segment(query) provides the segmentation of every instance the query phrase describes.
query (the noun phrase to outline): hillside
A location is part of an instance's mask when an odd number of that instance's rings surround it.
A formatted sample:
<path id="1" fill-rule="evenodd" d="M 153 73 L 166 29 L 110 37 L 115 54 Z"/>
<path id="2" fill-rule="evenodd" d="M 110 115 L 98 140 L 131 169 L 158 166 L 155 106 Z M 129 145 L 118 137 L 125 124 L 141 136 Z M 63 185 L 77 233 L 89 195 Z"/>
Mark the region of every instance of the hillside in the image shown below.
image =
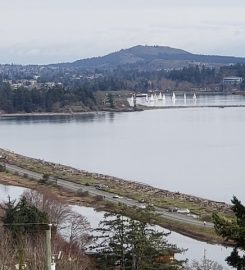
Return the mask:
<path id="1" fill-rule="evenodd" d="M 201 63 L 216 66 L 225 65 L 233 63 L 238 63 L 245 64 L 245 58 L 229 56 L 207 55 L 192 54 L 192 53 L 186 51 L 165 46 L 143 46 L 139 45 L 128 49 L 123 49 L 117 52 L 112 53 L 101 57 L 96 57 L 85 59 L 78 60 L 72 63 L 56 64 L 68 67 L 82 69 L 109 69 L 117 67 L 132 68 L 149 70 L 153 70 L 165 68 L 180 68 L 188 65 L 192 63 Z"/>

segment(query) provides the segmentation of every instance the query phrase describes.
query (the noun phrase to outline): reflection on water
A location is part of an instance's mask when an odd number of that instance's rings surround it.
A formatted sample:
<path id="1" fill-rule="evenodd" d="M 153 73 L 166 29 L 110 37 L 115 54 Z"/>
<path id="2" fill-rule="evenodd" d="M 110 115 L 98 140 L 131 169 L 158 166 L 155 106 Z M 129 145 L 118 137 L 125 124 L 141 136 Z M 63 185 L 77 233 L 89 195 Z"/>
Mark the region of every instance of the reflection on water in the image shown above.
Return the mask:
<path id="1" fill-rule="evenodd" d="M 90 123 L 94 121 L 107 121 L 105 120 L 112 121 L 113 119 L 113 113 L 109 113 L 109 114 L 101 112 L 97 112 L 99 113 L 90 113 L 72 114 L 56 115 L 58 114 L 50 115 L 19 115 L 21 116 L 16 115 L 10 116 L 0 117 L 1 122 L 11 123 L 13 125 L 34 124 L 37 124 L 46 123 L 48 119 L 48 121 L 53 124 L 70 123 L 72 122 L 77 123 L 81 122 L 84 123 L 88 122 Z"/>
<path id="2" fill-rule="evenodd" d="M 155 94 L 151 94 L 147 96 L 143 97 L 136 97 L 136 105 L 143 105 L 149 107 L 166 107 L 171 106 L 175 107 L 182 106 L 245 106 L 245 96 L 233 95 L 211 95 L 191 93 L 187 93 L 177 94 L 173 92 L 172 94 L 167 94 L 162 95 L 161 93 L 157 95 Z M 130 105 L 132 106 L 134 105 L 133 98 L 128 99 Z"/>

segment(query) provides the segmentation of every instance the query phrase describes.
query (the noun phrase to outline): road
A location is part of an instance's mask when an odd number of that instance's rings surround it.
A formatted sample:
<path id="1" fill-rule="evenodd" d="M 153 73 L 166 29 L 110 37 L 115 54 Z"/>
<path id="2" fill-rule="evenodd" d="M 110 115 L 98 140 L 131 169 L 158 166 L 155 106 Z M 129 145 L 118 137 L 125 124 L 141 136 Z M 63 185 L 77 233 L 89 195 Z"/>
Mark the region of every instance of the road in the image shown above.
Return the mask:
<path id="1" fill-rule="evenodd" d="M 133 207 L 143 208 L 145 205 L 135 200 L 123 197 L 113 198 L 114 194 L 101 190 L 100 190 L 93 186 L 88 186 L 60 179 L 55 179 L 50 177 L 49 181 L 55 182 L 59 186 L 68 190 L 75 192 L 81 190 L 84 192 L 88 191 L 90 196 L 103 196 L 104 199 L 113 203 L 119 203 L 119 202 L 128 206 Z M 170 212 L 166 209 L 160 208 L 155 208 L 155 212 L 164 218 L 171 221 L 177 221 L 186 224 L 194 225 L 202 227 L 213 228 L 213 223 L 207 222 L 204 226 L 204 222 L 197 219 L 187 215 L 174 212 Z M 1 165 L 5 165 L 7 171 L 14 174 L 18 173 L 19 175 L 24 176 L 28 176 L 28 178 L 32 178 L 36 180 L 40 180 L 43 178 L 43 174 L 31 171 L 12 165 L 6 163 L 4 164 Z"/>

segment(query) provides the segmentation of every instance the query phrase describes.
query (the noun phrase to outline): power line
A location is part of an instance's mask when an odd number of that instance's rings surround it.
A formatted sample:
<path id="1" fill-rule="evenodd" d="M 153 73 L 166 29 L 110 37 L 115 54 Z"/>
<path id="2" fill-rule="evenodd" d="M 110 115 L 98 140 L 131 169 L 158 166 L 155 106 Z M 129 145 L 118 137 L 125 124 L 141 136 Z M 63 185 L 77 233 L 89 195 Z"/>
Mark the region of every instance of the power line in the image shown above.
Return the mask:
<path id="1" fill-rule="evenodd" d="M 0 224 L 0 226 L 13 226 L 11 225 L 15 226 L 19 226 L 32 225 L 45 225 L 49 226 L 51 224 L 47 223 L 3 223 L 5 224 Z"/>
<path id="2" fill-rule="evenodd" d="M 46 268 L 47 270 L 51 270 L 52 257 L 51 254 L 51 230 L 52 224 L 48 223 L 6 223 L 4 224 L 0 224 L 0 226 L 4 227 L 7 226 L 21 226 L 38 225 L 44 225 L 47 227 L 45 228 L 46 234 Z"/>

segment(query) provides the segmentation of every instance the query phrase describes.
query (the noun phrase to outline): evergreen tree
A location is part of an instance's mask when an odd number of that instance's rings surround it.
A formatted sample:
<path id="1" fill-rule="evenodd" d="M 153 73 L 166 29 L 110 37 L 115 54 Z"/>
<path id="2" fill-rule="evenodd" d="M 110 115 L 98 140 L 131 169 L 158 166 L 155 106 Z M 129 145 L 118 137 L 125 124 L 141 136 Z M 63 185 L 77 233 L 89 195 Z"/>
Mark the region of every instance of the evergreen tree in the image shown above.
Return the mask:
<path id="1" fill-rule="evenodd" d="M 175 253 L 179 253 L 182 251 L 174 245 L 168 244 L 165 238 L 166 234 L 162 232 L 158 232 L 155 228 L 151 226 L 146 222 L 146 218 L 142 221 L 131 220 L 120 214 L 106 214 L 104 220 L 100 223 L 100 227 L 96 231 L 101 232 L 100 243 L 95 248 L 97 252 L 97 258 L 101 269 L 115 269 L 116 265 L 120 270 L 133 269 L 131 270 L 166 269 L 177 269 L 179 264 L 182 264 L 173 259 Z M 145 215 L 147 218 L 148 214 Z"/>
<path id="2" fill-rule="evenodd" d="M 30 239 L 30 243 L 32 246 L 32 248 L 35 248 L 41 239 L 44 240 L 44 236 L 43 234 L 45 227 L 47 228 L 48 219 L 47 214 L 40 211 L 34 206 L 30 205 L 27 201 L 25 197 L 22 197 L 16 205 L 15 201 L 10 200 L 2 206 L 5 211 L 5 214 L 2 219 L 6 232 L 10 232 L 10 235 L 13 240 L 14 246 L 17 246 L 18 252 L 18 262 L 20 266 L 19 269 L 23 269 L 21 267 L 25 261 L 25 246 L 27 242 L 27 239 Z"/>
<path id="3" fill-rule="evenodd" d="M 232 209 L 235 215 L 235 219 L 233 220 L 227 219 L 217 214 L 213 214 L 214 223 L 217 234 L 223 236 L 227 241 L 231 241 L 236 245 L 230 255 L 226 259 L 227 263 L 231 266 L 236 268 L 239 270 L 245 269 L 245 253 L 244 255 L 245 249 L 245 206 L 234 196 L 232 200 Z"/>
<path id="4" fill-rule="evenodd" d="M 108 101 L 110 108 L 114 108 L 114 99 L 112 94 L 110 93 L 108 93 L 108 97 L 107 95 Z"/>
<path id="5" fill-rule="evenodd" d="M 22 197 L 16 205 L 15 201 L 10 201 L 10 197 L 8 202 L 3 205 L 4 211 L 5 209 L 5 214 L 2 219 L 6 229 L 8 229 L 12 234 L 13 238 L 17 238 L 21 235 L 22 236 L 26 234 L 34 234 L 38 233 L 43 229 L 41 224 L 45 224 L 49 223 L 47 214 L 42 212 L 35 207 L 29 204 L 28 203 L 25 197 Z"/>

